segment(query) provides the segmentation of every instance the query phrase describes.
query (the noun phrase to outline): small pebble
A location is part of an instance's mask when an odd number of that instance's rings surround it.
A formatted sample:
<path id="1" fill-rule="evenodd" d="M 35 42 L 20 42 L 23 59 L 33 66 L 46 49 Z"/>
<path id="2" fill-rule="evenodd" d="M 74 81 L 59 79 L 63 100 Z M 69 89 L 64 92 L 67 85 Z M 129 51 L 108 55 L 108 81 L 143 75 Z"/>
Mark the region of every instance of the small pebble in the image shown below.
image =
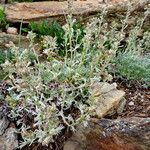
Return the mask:
<path id="1" fill-rule="evenodd" d="M 10 34 L 19 34 L 17 32 L 17 28 L 13 27 L 8 27 L 7 29 L 7 33 Z"/>
<path id="2" fill-rule="evenodd" d="M 133 106 L 134 104 L 134 102 L 132 101 L 128 103 L 129 106 Z"/>

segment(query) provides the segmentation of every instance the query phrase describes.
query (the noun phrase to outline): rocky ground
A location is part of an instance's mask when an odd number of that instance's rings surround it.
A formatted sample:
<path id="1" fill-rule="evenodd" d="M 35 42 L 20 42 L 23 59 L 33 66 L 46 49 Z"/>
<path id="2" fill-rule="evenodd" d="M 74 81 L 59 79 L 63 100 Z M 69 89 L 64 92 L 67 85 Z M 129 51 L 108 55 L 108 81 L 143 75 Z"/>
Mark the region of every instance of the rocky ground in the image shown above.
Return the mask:
<path id="1" fill-rule="evenodd" d="M 124 90 L 125 92 L 125 96 L 126 102 L 125 104 L 122 112 L 118 114 L 114 113 L 113 115 L 108 115 L 106 116 L 102 119 L 94 119 L 90 122 L 88 127 L 79 127 L 79 128 L 75 134 L 65 143 L 64 150 L 70 150 L 68 149 L 77 150 L 132 150 L 149 150 L 150 144 L 149 145 L 150 135 L 150 89 L 146 88 L 142 86 L 138 83 L 136 82 L 132 83 L 126 80 L 116 79 L 114 80 L 118 83 L 118 88 Z"/>
<path id="2" fill-rule="evenodd" d="M 123 111 L 120 115 L 120 117 L 144 117 L 142 118 L 150 117 L 150 88 L 145 88 L 147 87 L 142 86 L 138 83 L 137 82 L 133 83 L 128 83 L 128 81 L 123 80 L 125 81 L 118 80 L 118 88 L 124 90 L 126 94 L 125 93 L 125 98 L 127 101 Z"/>
<path id="3" fill-rule="evenodd" d="M 150 125 L 150 89 L 145 88 L 137 83 L 130 83 L 124 80 L 116 79 L 118 86 L 117 88 L 125 91 L 125 95 L 126 102 L 122 105 L 116 105 L 117 98 L 112 98 L 107 101 L 107 105 L 110 104 L 110 106 L 106 106 L 104 101 L 105 108 L 110 108 L 110 111 L 103 111 L 102 112 L 103 108 L 98 112 L 100 116 L 98 117 L 105 117 L 102 119 L 93 119 L 89 123 L 89 127 L 78 127 L 76 133 L 74 134 L 66 129 L 58 136 L 56 138 L 56 143 L 51 144 L 47 147 L 40 144 L 34 144 L 30 146 L 24 147 L 23 150 L 63 150 L 61 149 L 68 150 L 86 150 L 84 149 L 91 150 L 125 150 L 123 146 L 126 146 L 126 150 L 148 150 L 150 137 L 150 131 L 149 133 Z M 16 133 L 14 131 L 15 123 L 8 121 L 6 117 L 1 116 L 0 124 L 1 130 L 0 141 L 2 141 L 0 144 L 0 149 L 3 150 L 5 145 L 7 150 L 12 150 L 12 147 L 18 145 L 18 141 Z M 112 97 L 112 95 L 108 93 L 114 93 L 114 91 L 117 91 L 115 87 L 111 85 L 107 85 L 101 92 L 109 92 L 106 94 Z M 118 110 L 121 106 L 121 111 L 119 112 L 113 110 Z M 90 143 L 92 138 L 92 144 Z M 66 142 L 65 147 L 63 146 Z M 101 104 L 103 102 L 100 100 Z M 111 103 L 114 102 L 116 103 Z M 8 143 L 9 140 L 9 145 Z"/>

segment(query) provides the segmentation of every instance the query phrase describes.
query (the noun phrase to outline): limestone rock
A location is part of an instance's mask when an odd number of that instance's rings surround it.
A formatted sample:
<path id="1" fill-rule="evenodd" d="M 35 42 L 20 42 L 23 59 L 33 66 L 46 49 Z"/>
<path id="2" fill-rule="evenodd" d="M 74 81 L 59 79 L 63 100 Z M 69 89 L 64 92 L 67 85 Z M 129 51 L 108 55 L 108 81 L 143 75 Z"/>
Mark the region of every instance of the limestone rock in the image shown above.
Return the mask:
<path id="1" fill-rule="evenodd" d="M 10 124 L 9 120 L 5 117 L 7 116 L 4 116 L 2 112 L 0 112 L 0 150 L 15 150 L 18 146 L 17 134 L 15 132 L 15 128 L 12 126 L 11 128 L 9 124 Z"/>
<path id="2" fill-rule="evenodd" d="M 64 17 L 68 12 L 68 6 L 67 1 L 60 2 L 56 1 L 49 1 L 48 2 L 44 2 L 24 3 L 18 3 L 10 5 L 6 5 L 5 10 L 7 20 L 11 22 L 26 22 L 43 19 L 44 17 L 44 19 L 61 17 L 66 18 Z M 84 18 L 90 14 L 95 14 L 103 10 L 103 8 L 108 7 L 108 13 L 116 14 L 119 12 L 125 12 L 128 8 L 128 0 L 109 0 L 105 1 L 97 0 L 87 0 L 83 1 L 75 1 L 73 2 L 72 11 L 73 15 L 78 16 L 84 16 Z M 132 2 L 132 11 L 138 10 L 140 9 L 144 9 L 150 1 L 150 0 L 131 0 Z"/>
<path id="3" fill-rule="evenodd" d="M 19 34 L 17 32 L 17 28 L 13 27 L 8 27 L 7 32 L 9 34 Z"/>
<path id="4" fill-rule="evenodd" d="M 43 2 L 25 3 L 19 3 L 12 5 L 7 5 L 6 8 L 6 14 L 7 20 L 11 21 L 12 22 L 17 22 L 23 20 L 21 21 L 27 22 L 31 20 L 38 20 L 44 18 L 55 17 L 64 15 L 68 13 L 68 5 L 67 1 L 60 2 L 54 1 L 49 1 L 47 2 Z M 97 0 L 92 0 L 91 2 L 89 1 L 74 1 L 73 8 L 73 13 L 77 15 L 78 14 L 84 14 L 89 12 L 97 10 L 97 6 L 98 2 Z"/>
<path id="5" fill-rule="evenodd" d="M 67 144 L 64 145 L 64 150 L 83 150 L 82 147 L 83 146 L 79 143 L 74 141 L 68 141 Z"/>
<path id="6" fill-rule="evenodd" d="M 94 83 L 91 88 L 91 93 L 92 93 L 91 97 L 91 101 L 96 101 L 96 107 L 95 111 L 98 118 L 101 118 L 109 114 L 111 114 L 115 112 L 119 109 L 120 106 L 123 107 L 123 105 L 120 105 L 124 103 L 124 101 L 122 101 L 123 97 L 125 94 L 125 92 L 121 90 L 117 90 L 116 87 L 117 86 L 116 83 L 111 84 L 104 82 L 98 82 L 100 83 L 96 82 L 98 83 Z"/>
<path id="7" fill-rule="evenodd" d="M 18 146 L 17 134 L 15 133 L 15 129 L 11 127 L 12 128 L 8 128 L 2 136 L 0 136 L 0 150 L 15 150 Z"/>
<path id="8" fill-rule="evenodd" d="M 0 48 L 6 48 L 6 44 L 7 44 L 11 41 L 15 44 L 16 44 L 17 47 L 18 45 L 20 40 L 20 47 L 27 48 L 29 45 L 29 40 L 25 37 L 20 35 L 8 34 L 4 32 L 1 32 L 0 35 Z"/>
<path id="9" fill-rule="evenodd" d="M 143 118 L 131 117 L 133 118 L 121 119 L 112 120 L 106 119 L 97 120 L 99 119 L 92 119 L 95 121 L 90 121 L 88 126 L 86 127 L 81 127 L 83 126 L 78 127 L 77 132 L 66 142 L 64 146 L 64 150 L 149 150 L 150 146 L 150 142 L 149 144 L 150 138 L 150 118 Z"/>
<path id="10" fill-rule="evenodd" d="M 5 0 L 0 0 L 0 4 L 5 4 Z"/>
<path id="11" fill-rule="evenodd" d="M 134 102 L 132 101 L 127 104 L 130 106 L 134 106 Z"/>
<path id="12" fill-rule="evenodd" d="M 4 133 L 9 124 L 9 122 L 7 118 L 6 117 L 2 117 L 0 120 L 0 136 Z"/>

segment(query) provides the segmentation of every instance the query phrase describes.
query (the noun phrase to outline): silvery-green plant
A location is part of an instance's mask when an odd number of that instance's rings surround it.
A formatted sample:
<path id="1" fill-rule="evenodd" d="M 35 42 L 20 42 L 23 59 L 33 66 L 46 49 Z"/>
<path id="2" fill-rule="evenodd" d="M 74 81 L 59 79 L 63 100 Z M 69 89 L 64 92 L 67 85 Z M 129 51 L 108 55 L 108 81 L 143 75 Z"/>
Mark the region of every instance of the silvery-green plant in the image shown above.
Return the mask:
<path id="1" fill-rule="evenodd" d="M 53 141 L 53 137 L 61 132 L 66 126 L 74 131 L 77 124 L 83 122 L 85 125 L 90 116 L 91 115 L 95 115 L 94 109 L 96 105 L 96 102 L 90 99 L 91 93 L 90 87 L 95 82 L 111 80 L 111 76 L 107 73 L 107 68 L 115 54 L 119 43 L 115 38 L 112 38 L 116 31 L 114 26 L 108 33 L 104 33 L 107 25 L 103 23 L 103 17 L 98 18 L 94 18 L 89 22 L 85 28 L 85 33 L 79 44 L 78 40 L 80 33 L 80 29 L 77 30 L 76 37 L 74 37 L 74 31 L 73 26 L 76 20 L 73 20 L 71 16 L 68 16 L 67 24 L 63 28 L 65 32 L 64 37 L 65 56 L 59 56 L 58 45 L 55 37 L 47 36 L 43 37 L 43 53 L 47 57 L 44 61 L 40 60 L 39 54 L 36 52 L 34 44 L 35 34 L 31 32 L 26 36 L 30 39 L 30 44 L 28 49 L 21 50 L 12 43 L 9 46 L 15 57 L 11 61 L 7 60 L 2 65 L 3 71 L 7 73 L 7 80 L 10 86 L 8 89 L 9 93 L 5 99 L 7 104 L 10 108 L 9 117 L 17 120 L 17 124 L 21 126 L 19 132 L 21 133 L 23 140 L 21 144 L 21 147 L 34 142 L 37 141 L 45 145 Z M 71 110 L 73 107 L 78 113 L 76 116 Z M 34 57 L 33 61 L 30 57 L 31 52 Z M 30 118 L 31 123 L 28 123 L 27 118 Z M 109 43 L 109 46 L 106 44 Z"/>
<path id="2" fill-rule="evenodd" d="M 137 19 L 137 21 L 136 26 L 135 26 L 131 28 L 129 34 L 128 32 L 128 36 L 123 36 L 123 40 L 125 43 L 125 44 L 122 49 L 121 47 L 120 47 L 117 52 L 117 56 L 114 60 L 115 62 L 113 67 L 112 68 L 113 72 L 115 72 L 117 76 L 125 78 L 129 80 L 132 80 L 137 81 L 142 84 L 148 86 L 150 86 L 149 76 L 150 72 L 149 67 L 150 66 L 149 55 L 150 46 L 149 42 L 150 36 L 150 32 L 147 30 L 146 32 L 143 28 L 143 24 L 149 14 L 149 9 L 147 9 L 144 14 L 144 17 L 141 19 Z M 114 36 L 121 37 L 119 33 Z M 126 32 L 122 32 L 120 33 L 124 33 Z M 121 52 L 120 50 L 121 48 Z"/>

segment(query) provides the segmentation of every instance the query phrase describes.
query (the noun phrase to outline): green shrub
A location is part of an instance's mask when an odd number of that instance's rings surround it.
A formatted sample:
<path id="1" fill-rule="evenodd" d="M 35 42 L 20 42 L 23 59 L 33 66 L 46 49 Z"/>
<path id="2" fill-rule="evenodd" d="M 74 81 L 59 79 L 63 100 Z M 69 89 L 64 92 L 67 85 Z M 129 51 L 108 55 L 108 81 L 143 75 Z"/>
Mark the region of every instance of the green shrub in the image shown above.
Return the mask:
<path id="1" fill-rule="evenodd" d="M 150 39 L 150 32 L 146 31 L 148 32 L 144 32 L 142 40 L 140 40 L 140 43 L 139 43 L 142 49 L 142 52 L 145 54 L 149 54 L 150 52 L 150 41 L 149 43 Z"/>
<path id="2" fill-rule="evenodd" d="M 10 50 L 0 50 L 0 64 L 4 63 L 6 60 L 11 60 L 13 56 Z"/>
<path id="3" fill-rule="evenodd" d="M 111 72 L 116 73 L 117 77 L 123 77 L 129 80 L 135 80 L 139 82 L 148 86 L 150 85 L 150 59 L 149 55 L 150 49 L 150 42 L 149 44 L 150 37 L 150 33 L 149 31 L 145 31 L 142 27 L 145 20 L 149 13 L 149 10 L 146 10 L 143 18 L 136 20 L 136 26 L 130 26 L 128 29 L 128 21 L 130 17 L 130 11 L 128 11 L 126 17 L 124 21 L 122 21 L 122 26 L 121 30 L 116 31 L 116 34 L 114 34 L 114 38 L 118 39 L 118 41 L 120 41 L 117 49 L 116 50 L 116 57 L 114 60 L 114 62 L 110 68 L 109 68 Z M 124 31 L 127 30 L 126 32 Z"/>
<path id="4" fill-rule="evenodd" d="M 150 57 L 146 56 L 139 56 L 133 55 L 129 53 L 126 54 L 124 53 L 122 54 L 120 54 L 117 58 L 115 63 L 115 67 L 116 73 L 117 73 L 122 76 L 128 79 L 129 80 L 136 80 L 144 83 L 148 86 L 150 86 Z"/>
<path id="5" fill-rule="evenodd" d="M 51 23 L 50 23 L 47 21 L 44 20 L 38 23 L 32 22 L 29 23 L 29 29 L 30 27 L 32 31 L 40 35 L 49 35 L 53 37 L 57 37 L 58 41 L 58 43 L 63 41 L 60 41 L 63 39 L 64 31 L 61 25 L 55 21 Z"/>
<path id="6" fill-rule="evenodd" d="M 29 23 L 29 27 L 31 30 L 32 31 L 37 34 L 41 37 L 41 36 L 48 35 L 52 37 L 55 37 L 57 42 L 58 47 L 57 47 L 59 51 L 59 55 L 63 55 L 64 57 L 65 53 L 64 49 L 65 40 L 64 38 L 65 32 L 63 28 L 63 26 L 62 26 L 57 22 L 55 21 L 51 23 L 47 22 L 49 21 L 44 20 L 38 23 L 32 22 Z M 80 24 L 80 23 L 75 21 L 73 24 L 72 29 L 73 27 L 73 36 L 72 36 L 74 41 L 77 40 L 76 43 L 71 43 L 74 44 L 81 44 L 81 41 L 82 39 L 85 34 L 85 27 Z"/>
<path id="7" fill-rule="evenodd" d="M 6 17 L 4 10 L 4 8 L 0 8 L 0 28 L 4 28 L 7 24 Z"/>
<path id="8" fill-rule="evenodd" d="M 138 25 L 132 29 L 129 34 L 127 38 L 126 36 L 125 43 L 126 43 L 124 47 L 117 50 L 117 56 L 114 60 L 115 64 L 115 68 L 113 68 L 113 72 L 115 72 L 120 76 L 122 76 L 128 79 L 129 80 L 135 80 L 147 85 L 148 86 L 150 86 L 150 59 L 149 55 L 150 45 L 149 41 L 150 39 L 150 32 L 147 31 L 143 33 L 143 38 L 139 37 L 139 33 L 141 32 L 141 26 Z"/>

